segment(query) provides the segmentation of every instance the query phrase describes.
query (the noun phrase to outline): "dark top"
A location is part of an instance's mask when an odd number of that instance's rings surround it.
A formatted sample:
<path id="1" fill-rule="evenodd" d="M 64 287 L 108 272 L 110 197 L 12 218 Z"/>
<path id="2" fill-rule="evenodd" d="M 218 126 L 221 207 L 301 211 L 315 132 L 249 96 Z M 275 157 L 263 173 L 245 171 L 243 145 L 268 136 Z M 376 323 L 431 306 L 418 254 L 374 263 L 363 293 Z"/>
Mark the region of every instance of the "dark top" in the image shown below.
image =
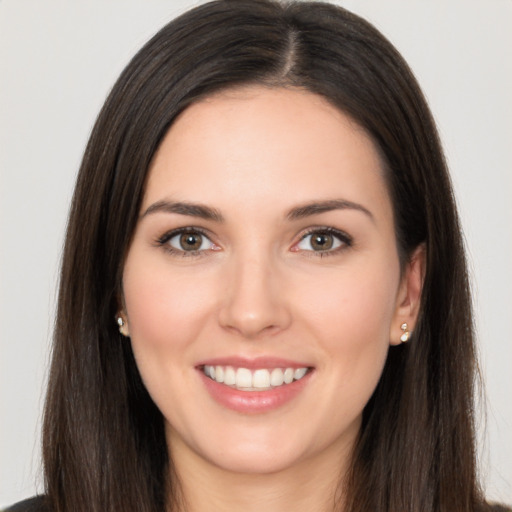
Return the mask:
<path id="1" fill-rule="evenodd" d="M 46 505 L 44 496 L 36 496 L 36 497 L 25 500 L 18 503 L 6 509 L 1 512 L 50 512 L 50 509 Z M 512 509 L 510 508 L 499 505 L 493 505 L 491 509 L 494 512 L 512 512 Z"/>
<path id="2" fill-rule="evenodd" d="M 45 496 L 37 496 L 32 498 L 19 502 L 4 510 L 1 512 L 50 512 L 50 511 L 45 502 Z"/>

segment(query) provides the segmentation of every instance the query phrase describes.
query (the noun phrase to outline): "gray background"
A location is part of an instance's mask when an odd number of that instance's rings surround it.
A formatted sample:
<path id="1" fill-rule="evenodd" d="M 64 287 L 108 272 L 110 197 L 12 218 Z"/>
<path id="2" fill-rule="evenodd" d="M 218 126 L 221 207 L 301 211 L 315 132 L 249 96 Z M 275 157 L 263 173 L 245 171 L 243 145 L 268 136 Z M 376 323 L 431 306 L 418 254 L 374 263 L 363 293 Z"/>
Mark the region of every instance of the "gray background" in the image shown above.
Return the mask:
<path id="1" fill-rule="evenodd" d="M 164 23 L 195 3 L 189 0 L 0 0 L 0 507 L 41 490 L 39 431 L 55 300 L 59 260 L 69 200 L 83 149 L 96 115 L 113 82 L 134 52 Z M 489 497 L 512 503 L 512 300 L 512 149 L 512 2 L 508 0 L 386 0 L 359 0 L 338 2 L 370 20 L 388 36 L 410 63 L 424 89 L 437 120 L 453 176 L 465 231 L 474 285 L 480 351 L 487 396 L 487 420 L 480 420 L 479 441 L 482 472 Z"/>

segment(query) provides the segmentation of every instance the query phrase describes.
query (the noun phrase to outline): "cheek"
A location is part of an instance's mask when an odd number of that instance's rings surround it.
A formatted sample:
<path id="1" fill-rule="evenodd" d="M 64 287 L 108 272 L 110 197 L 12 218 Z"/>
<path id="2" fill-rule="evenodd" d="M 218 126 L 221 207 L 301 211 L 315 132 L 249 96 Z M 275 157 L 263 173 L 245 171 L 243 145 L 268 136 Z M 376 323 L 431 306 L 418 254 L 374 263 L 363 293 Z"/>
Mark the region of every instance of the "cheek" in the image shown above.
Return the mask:
<path id="1" fill-rule="evenodd" d="M 307 284 L 302 293 L 308 297 L 303 302 L 305 306 L 303 313 L 321 328 L 330 333 L 327 337 L 337 340 L 350 338 L 359 343 L 366 341 L 370 343 L 380 340 L 384 337 L 388 341 L 390 324 L 393 317 L 399 281 L 399 270 L 398 265 L 392 265 L 387 266 L 380 264 L 355 266 L 331 273 L 315 283 Z"/>
<path id="2" fill-rule="evenodd" d="M 345 388 L 348 393 L 339 395 L 354 401 L 354 408 L 357 402 L 367 402 L 380 377 L 388 353 L 390 326 L 394 316 L 396 297 L 399 280 L 399 266 L 391 264 L 384 269 L 383 263 L 350 268 L 350 272 L 341 272 L 322 283 L 317 283 L 316 293 L 310 295 L 302 316 L 307 319 L 306 327 L 315 338 L 321 351 L 331 356 L 323 360 L 333 380 L 333 386 L 340 390 Z"/>
<path id="3" fill-rule="evenodd" d="M 205 317 L 211 301 L 211 287 L 206 280 L 200 283 L 186 272 L 170 272 L 168 266 L 156 264 L 144 266 L 136 266 L 127 261 L 123 282 L 123 290 L 130 335 L 136 353 L 161 351 L 167 354 L 184 350 L 189 341 L 196 337 Z"/>
<path id="4" fill-rule="evenodd" d="M 327 301 L 320 301 L 316 325 L 318 330 L 322 329 L 321 350 L 330 357 L 321 359 L 322 364 L 318 371 L 325 379 L 323 388 L 326 392 L 317 397 L 319 410 L 328 411 L 329 421 L 322 422 L 322 434 L 326 439 L 335 438 L 342 432 L 351 430 L 351 425 L 359 429 L 361 414 L 377 386 L 386 360 L 389 347 L 389 324 L 392 313 L 392 294 L 387 286 L 376 286 L 375 280 L 370 288 L 361 275 L 361 279 L 350 281 L 345 280 L 346 288 L 332 288 Z"/>
<path id="5" fill-rule="evenodd" d="M 142 379 L 149 393 L 157 406 L 167 419 L 174 418 L 173 423 L 179 423 L 176 418 L 186 417 L 188 404 L 179 397 L 183 394 L 184 383 L 189 382 L 197 357 L 194 341 L 199 338 L 205 321 L 210 317 L 212 284 L 207 280 L 198 281 L 193 274 L 185 270 L 177 271 L 170 269 L 164 258 L 148 258 L 138 257 L 137 252 L 133 251 L 126 262 L 123 280 L 123 291 L 132 349 Z M 178 394 L 171 391 L 179 390 Z"/>

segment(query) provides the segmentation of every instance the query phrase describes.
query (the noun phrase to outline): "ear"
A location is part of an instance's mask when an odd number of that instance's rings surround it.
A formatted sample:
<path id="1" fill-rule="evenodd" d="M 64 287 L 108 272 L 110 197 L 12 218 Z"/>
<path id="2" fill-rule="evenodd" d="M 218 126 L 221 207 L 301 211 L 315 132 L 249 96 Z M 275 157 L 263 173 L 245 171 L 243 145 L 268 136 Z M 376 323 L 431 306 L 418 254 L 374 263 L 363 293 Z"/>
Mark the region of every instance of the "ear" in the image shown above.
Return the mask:
<path id="1" fill-rule="evenodd" d="M 405 323 L 407 325 L 407 331 L 411 334 L 415 328 L 420 308 L 421 294 L 425 275 L 426 257 L 426 249 L 423 243 L 415 249 L 405 267 L 401 280 L 397 296 L 395 311 L 390 329 L 390 345 L 397 345 L 403 342 L 401 338 L 405 331 L 400 327 Z"/>

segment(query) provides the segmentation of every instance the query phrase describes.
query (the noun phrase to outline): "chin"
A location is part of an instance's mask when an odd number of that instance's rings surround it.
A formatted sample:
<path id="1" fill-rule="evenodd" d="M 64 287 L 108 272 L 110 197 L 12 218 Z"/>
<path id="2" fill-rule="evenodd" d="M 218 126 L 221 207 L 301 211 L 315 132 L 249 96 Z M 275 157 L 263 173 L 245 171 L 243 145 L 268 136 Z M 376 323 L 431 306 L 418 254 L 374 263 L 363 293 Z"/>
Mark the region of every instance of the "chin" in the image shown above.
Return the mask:
<path id="1" fill-rule="evenodd" d="M 281 453 L 270 453 L 260 450 L 255 454 L 253 450 L 247 451 L 237 449 L 234 453 L 229 453 L 223 452 L 222 457 L 216 457 L 209 460 L 212 464 L 225 471 L 240 474 L 261 475 L 278 473 L 300 464 L 301 458 L 297 454 Z"/>

